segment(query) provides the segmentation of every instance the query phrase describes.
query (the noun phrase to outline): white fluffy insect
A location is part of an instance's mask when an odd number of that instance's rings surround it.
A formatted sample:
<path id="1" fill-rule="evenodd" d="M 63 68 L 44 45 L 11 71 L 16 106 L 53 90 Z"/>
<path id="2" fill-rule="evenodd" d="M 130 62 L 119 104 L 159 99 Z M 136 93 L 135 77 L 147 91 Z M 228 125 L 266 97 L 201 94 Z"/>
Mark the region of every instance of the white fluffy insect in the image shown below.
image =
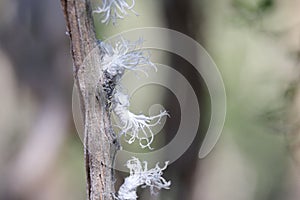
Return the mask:
<path id="1" fill-rule="evenodd" d="M 129 96 L 118 91 L 114 94 L 113 106 L 113 110 L 116 115 L 119 119 L 122 125 L 123 126 L 118 126 L 120 130 L 119 136 L 125 135 L 126 140 L 129 144 L 133 143 L 136 139 L 139 140 L 139 143 L 142 148 L 154 149 L 150 146 L 153 141 L 154 137 L 154 133 L 152 132 L 151 128 L 159 124 L 162 118 L 168 115 L 167 111 L 161 111 L 160 114 L 153 116 L 146 116 L 142 114 L 138 115 L 134 114 L 135 113 L 130 112 L 129 107 L 130 105 L 129 100 Z"/>
<path id="2" fill-rule="evenodd" d="M 112 109 L 116 115 L 120 122 L 121 126 L 117 126 L 120 130 L 119 136 L 124 135 L 127 142 L 131 144 L 137 139 L 139 143 L 142 148 L 147 148 L 152 149 L 150 145 L 153 141 L 154 137 L 154 133 L 152 132 L 151 128 L 159 124 L 163 116 L 168 116 L 168 113 L 165 111 L 161 111 L 161 113 L 157 115 L 153 116 L 137 115 L 129 111 L 129 96 L 122 93 L 118 88 L 122 88 L 119 81 L 121 78 L 125 70 L 128 70 L 138 72 L 138 71 L 143 72 L 146 76 L 148 75 L 146 71 L 147 67 L 153 67 L 156 71 L 156 67 L 150 60 L 150 56 L 147 52 L 143 50 L 142 45 L 143 41 L 141 39 L 135 42 L 130 42 L 122 38 L 113 45 L 103 42 L 100 43 L 100 47 L 103 49 L 104 55 L 101 62 L 101 66 L 103 71 L 109 74 L 109 77 L 118 77 L 115 79 L 117 87 L 114 90 L 111 95 L 112 95 Z"/>
<path id="3" fill-rule="evenodd" d="M 142 48 L 143 42 L 142 38 L 134 42 L 131 42 L 121 37 L 114 45 L 103 42 L 100 43 L 100 46 L 104 52 L 104 56 L 103 56 L 101 65 L 103 70 L 108 72 L 111 76 L 122 75 L 125 69 L 133 71 L 138 71 L 142 72 L 147 75 L 146 71 L 146 67 L 152 66 L 157 71 L 155 64 L 150 61 L 150 53 Z"/>
<path id="4" fill-rule="evenodd" d="M 129 170 L 130 170 L 130 173 L 129 177 L 126 177 L 124 182 L 121 186 L 118 192 L 116 199 L 119 200 L 136 200 L 138 197 L 136 191 L 139 186 L 143 188 L 148 187 L 146 186 L 150 187 L 151 194 L 157 194 L 156 190 L 165 189 L 169 189 L 170 184 L 171 186 L 171 181 L 167 181 L 162 177 L 163 173 L 163 169 L 164 171 L 167 167 L 169 162 L 165 162 L 165 166 L 161 168 L 157 162 L 156 166 L 153 168 L 148 170 L 147 162 L 145 161 L 143 162 L 143 166 L 140 160 L 134 157 L 130 160 L 128 160 L 126 165 Z"/>
<path id="5" fill-rule="evenodd" d="M 131 0 L 131 1 L 130 5 L 126 0 L 102 0 L 102 6 L 97 8 L 97 10 L 94 10 L 93 13 L 95 13 L 102 14 L 103 18 L 101 21 L 103 23 L 108 24 L 111 20 L 114 25 L 116 23 L 117 19 L 122 19 L 125 17 L 124 16 L 128 15 L 128 11 L 132 11 L 136 16 L 137 14 L 133 9 L 133 8 L 135 5 L 135 0 Z"/>

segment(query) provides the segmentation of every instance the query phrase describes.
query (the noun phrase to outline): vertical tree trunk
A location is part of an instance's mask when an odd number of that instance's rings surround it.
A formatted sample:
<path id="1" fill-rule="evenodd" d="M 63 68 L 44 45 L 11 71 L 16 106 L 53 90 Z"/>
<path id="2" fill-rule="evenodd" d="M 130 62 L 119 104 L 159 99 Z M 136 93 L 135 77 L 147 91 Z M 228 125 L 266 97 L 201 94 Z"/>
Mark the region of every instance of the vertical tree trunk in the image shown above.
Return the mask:
<path id="1" fill-rule="evenodd" d="M 111 126 L 109 114 L 105 106 L 105 96 L 102 91 L 101 87 L 103 83 L 103 76 L 99 75 L 99 62 L 101 58 L 101 53 L 100 49 L 95 48 L 97 40 L 95 34 L 93 24 L 91 4 L 89 0 L 61 0 L 67 24 L 68 31 L 71 41 L 72 54 L 74 63 L 74 72 L 75 82 L 79 91 L 81 108 L 84 116 L 84 137 L 85 157 L 87 177 L 87 200 L 108 200 L 113 199 L 114 190 L 113 177 L 113 169 L 112 169 L 114 157 L 117 149 L 117 144 Z M 83 61 L 93 49 L 93 53 L 89 60 L 89 64 Z"/>
<path id="2" fill-rule="evenodd" d="M 170 65 L 186 77 L 190 82 L 197 96 L 201 112 L 201 120 L 199 126 L 198 134 L 189 148 L 178 160 L 169 167 L 167 174 L 178 181 L 173 181 L 173 188 L 179 188 L 173 192 L 172 197 L 173 200 L 192 199 L 192 195 L 194 187 L 194 183 L 195 171 L 199 160 L 198 156 L 199 150 L 203 140 L 205 132 L 208 126 L 209 109 L 209 105 L 207 104 L 209 95 L 206 87 L 202 79 L 191 65 L 183 59 L 176 55 L 170 55 Z M 174 30 L 178 31 L 191 37 L 202 41 L 202 33 L 200 29 L 203 23 L 201 9 L 198 13 L 194 13 L 195 1 L 191 0 L 163 0 L 163 6 L 167 27 Z M 168 142 L 172 139 L 176 133 L 173 130 L 174 124 L 170 124 L 170 126 L 165 126 L 168 133 L 166 137 Z M 165 105 L 172 110 L 176 110 L 173 97 L 167 97 Z M 175 85 L 177 81 L 170 77 L 170 82 L 174 82 Z M 191 50 L 191 52 L 198 52 L 195 50 Z M 192 57 L 197 58 L 198 54 Z M 183 92 L 185 89 L 181 85 Z M 189 106 L 188 102 L 187 104 L 182 106 Z M 190 133 L 186 133 L 188 138 Z M 164 194 L 162 199 L 166 198 Z M 176 116 L 172 116 L 173 120 Z M 180 119 L 174 121 L 180 121 Z"/>

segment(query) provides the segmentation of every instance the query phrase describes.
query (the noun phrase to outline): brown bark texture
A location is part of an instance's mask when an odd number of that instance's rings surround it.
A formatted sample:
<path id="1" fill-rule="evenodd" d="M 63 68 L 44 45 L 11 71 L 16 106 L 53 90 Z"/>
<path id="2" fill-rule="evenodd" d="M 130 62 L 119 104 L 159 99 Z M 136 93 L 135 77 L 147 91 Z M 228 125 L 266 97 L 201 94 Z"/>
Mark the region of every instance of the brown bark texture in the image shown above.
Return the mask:
<path id="1" fill-rule="evenodd" d="M 97 46 L 97 41 L 93 24 L 91 1 L 87 0 L 61 0 L 62 5 L 66 20 L 67 26 L 67 32 L 70 37 L 71 49 L 74 65 L 74 74 L 75 84 L 79 93 L 81 108 L 83 114 L 84 126 L 84 138 L 85 158 L 87 178 L 87 200 L 110 200 L 114 199 L 113 194 L 115 193 L 114 188 L 114 180 L 113 165 L 114 157 L 118 147 L 116 138 L 111 126 L 109 111 L 106 107 L 106 98 L 102 86 L 105 81 L 99 65 L 101 58 L 101 51 Z"/>

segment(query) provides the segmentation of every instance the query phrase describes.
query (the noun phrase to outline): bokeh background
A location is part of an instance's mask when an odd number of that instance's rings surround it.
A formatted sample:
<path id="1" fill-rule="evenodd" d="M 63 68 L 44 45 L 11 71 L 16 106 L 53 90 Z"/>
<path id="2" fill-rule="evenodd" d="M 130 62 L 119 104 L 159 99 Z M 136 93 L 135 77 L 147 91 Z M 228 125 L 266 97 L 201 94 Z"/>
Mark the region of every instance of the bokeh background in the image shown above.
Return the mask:
<path id="1" fill-rule="evenodd" d="M 203 118 L 197 138 L 187 152 L 177 161 L 170 166 L 164 176 L 172 181 L 172 188 L 155 197 L 149 196 L 149 191 L 139 191 L 140 199 L 183 200 L 187 199 L 198 200 L 300 200 L 300 169 L 299 132 L 300 92 L 299 88 L 300 58 L 300 0 L 161 0 L 137 0 L 135 10 L 140 14 L 137 18 L 133 13 L 115 25 L 104 26 L 100 22 L 99 16 L 95 16 L 95 24 L 99 39 L 105 39 L 115 33 L 134 28 L 150 26 L 166 27 L 177 30 L 193 38 L 203 45 L 217 65 L 223 77 L 227 94 L 227 118 L 220 140 L 209 156 L 201 160 L 197 157 L 210 114 L 210 104 L 206 88 L 200 77 L 194 77 L 190 65 L 183 60 L 172 55 L 164 55 L 170 65 L 186 76 L 193 84 L 199 100 Z M 0 0 L 0 86 L 1 90 L 0 111 L 0 200 L 22 200 L 85 199 L 85 176 L 83 152 L 83 146 L 75 128 L 72 116 L 72 102 L 73 74 L 70 53 L 69 39 L 66 33 L 65 23 L 59 0 Z M 143 93 L 132 103 L 133 109 L 141 109 L 154 97 L 160 96 L 166 109 L 176 114 L 176 103 L 168 92 L 151 90 Z M 160 141 L 167 142 L 174 137 L 178 116 L 174 114 L 171 120 L 166 122 Z M 125 174 L 119 172 L 116 185 L 120 185 Z M 94 0 L 95 5 L 100 4 L 100 0 Z"/>

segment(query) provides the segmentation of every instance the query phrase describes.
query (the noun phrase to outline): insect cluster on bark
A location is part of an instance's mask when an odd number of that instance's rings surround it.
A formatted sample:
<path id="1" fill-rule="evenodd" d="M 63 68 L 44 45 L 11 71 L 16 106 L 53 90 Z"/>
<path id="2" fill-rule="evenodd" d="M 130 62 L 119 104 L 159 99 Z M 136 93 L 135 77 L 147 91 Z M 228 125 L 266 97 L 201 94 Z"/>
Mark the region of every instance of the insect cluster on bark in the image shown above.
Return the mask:
<path id="1" fill-rule="evenodd" d="M 147 76 L 147 68 L 151 68 L 157 70 L 155 65 L 151 62 L 149 53 L 142 48 L 143 41 L 140 39 L 135 42 L 131 42 L 121 37 L 113 44 L 99 40 L 98 44 L 102 52 L 103 56 L 101 60 L 100 67 L 103 73 L 104 82 L 102 86 L 106 98 L 105 103 L 107 111 L 112 112 L 117 116 L 120 125 L 115 125 L 119 130 L 118 137 L 124 136 L 126 142 L 130 144 L 138 141 L 141 148 L 153 149 L 151 145 L 154 139 L 154 134 L 151 129 L 155 126 L 159 124 L 162 118 L 169 116 L 168 111 L 162 110 L 159 114 L 152 116 L 148 116 L 141 114 L 136 114 L 130 111 L 130 96 L 124 92 L 124 87 L 121 83 L 121 79 L 126 70 L 128 71 L 141 72 Z M 162 177 L 163 171 L 167 168 L 168 162 L 166 162 L 164 167 L 160 168 L 158 164 L 153 169 L 148 169 L 146 161 L 142 162 L 138 159 L 134 157 L 127 161 L 126 165 L 130 172 L 129 177 L 125 178 L 124 182 L 115 196 L 116 200 L 136 200 L 138 197 L 136 193 L 137 187 L 149 187 L 152 194 L 157 190 L 164 189 L 169 189 L 171 182 L 166 180 Z M 111 21 L 114 25 L 117 19 L 122 19 L 130 12 L 136 13 L 133 9 L 136 1 L 132 0 L 130 5 L 126 0 L 102 0 L 102 5 L 92 12 L 98 14 L 102 17 L 101 22 L 107 24 Z"/>

